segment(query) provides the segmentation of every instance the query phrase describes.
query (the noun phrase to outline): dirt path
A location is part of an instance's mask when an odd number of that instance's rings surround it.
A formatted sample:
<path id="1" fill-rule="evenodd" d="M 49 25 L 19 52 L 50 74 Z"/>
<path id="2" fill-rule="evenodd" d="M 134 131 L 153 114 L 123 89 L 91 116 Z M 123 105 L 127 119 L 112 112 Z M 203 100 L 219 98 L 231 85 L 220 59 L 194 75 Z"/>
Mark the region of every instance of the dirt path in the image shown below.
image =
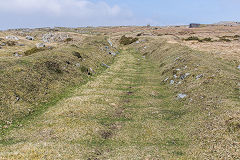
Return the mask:
<path id="1" fill-rule="evenodd" d="M 70 98 L 66 99 L 55 106 L 48 109 L 44 114 L 37 117 L 21 127 L 10 131 L 0 142 L 0 159 L 84 159 L 88 160 L 109 159 L 173 159 L 186 157 L 186 150 L 188 146 L 186 131 L 183 128 L 184 124 L 182 118 L 185 114 L 181 103 L 175 100 L 175 97 L 162 86 L 159 80 L 160 74 L 154 64 L 139 55 L 129 52 L 125 52 L 120 55 L 112 66 L 94 80 L 89 82 L 81 88 Z"/>

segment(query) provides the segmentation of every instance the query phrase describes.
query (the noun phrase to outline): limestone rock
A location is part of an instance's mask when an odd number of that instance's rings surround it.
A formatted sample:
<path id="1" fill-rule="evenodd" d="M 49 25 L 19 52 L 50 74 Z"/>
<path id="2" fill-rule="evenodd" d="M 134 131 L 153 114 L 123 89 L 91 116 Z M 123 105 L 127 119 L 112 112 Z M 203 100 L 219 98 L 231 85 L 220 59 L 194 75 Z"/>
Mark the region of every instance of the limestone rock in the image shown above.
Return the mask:
<path id="1" fill-rule="evenodd" d="M 26 39 L 29 40 L 34 40 L 34 37 L 30 36 L 26 36 Z"/>
<path id="2" fill-rule="evenodd" d="M 5 39 L 12 40 L 17 40 L 15 41 L 19 40 L 19 38 L 15 36 L 10 35 L 5 37 L 7 38 Z"/>
<path id="3" fill-rule="evenodd" d="M 180 93 L 179 95 L 178 93 L 178 99 L 183 99 L 188 96 L 185 94 Z"/>
<path id="4" fill-rule="evenodd" d="M 36 46 L 37 48 L 41 48 L 45 47 L 45 44 L 41 43 L 37 43 Z"/>

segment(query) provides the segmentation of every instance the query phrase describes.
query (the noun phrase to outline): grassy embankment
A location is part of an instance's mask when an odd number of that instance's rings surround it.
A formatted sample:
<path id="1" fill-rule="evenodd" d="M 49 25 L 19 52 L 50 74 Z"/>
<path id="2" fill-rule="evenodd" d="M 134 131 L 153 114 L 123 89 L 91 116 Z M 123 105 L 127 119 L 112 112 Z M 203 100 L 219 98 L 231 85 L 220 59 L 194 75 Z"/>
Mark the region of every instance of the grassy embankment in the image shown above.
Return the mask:
<path id="1" fill-rule="evenodd" d="M 49 106 L 56 104 L 56 102 L 70 94 L 76 87 L 85 83 L 93 75 L 95 75 L 107 67 L 102 66 L 102 62 L 107 64 L 113 62 L 113 56 L 108 53 L 105 47 L 109 45 L 105 37 L 97 36 L 87 38 L 81 43 L 76 42 L 63 45 L 61 47 L 52 49 L 41 49 L 39 50 L 31 49 L 25 53 L 28 53 L 22 57 L 8 57 L 0 59 L 0 115 L 1 130 L 9 128 L 14 122 L 16 126 L 19 124 L 13 121 L 25 119 L 28 116 L 35 115 L 43 112 Z M 116 50 L 110 47 L 111 50 L 116 51 Z"/>

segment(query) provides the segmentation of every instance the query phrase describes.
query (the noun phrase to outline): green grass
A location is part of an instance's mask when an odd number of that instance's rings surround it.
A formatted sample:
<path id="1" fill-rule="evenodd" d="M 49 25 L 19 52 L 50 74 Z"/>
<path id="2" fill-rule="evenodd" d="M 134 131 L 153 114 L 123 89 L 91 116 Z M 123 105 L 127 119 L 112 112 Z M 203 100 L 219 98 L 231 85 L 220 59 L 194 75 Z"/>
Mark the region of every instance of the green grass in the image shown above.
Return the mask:
<path id="1" fill-rule="evenodd" d="M 88 68 L 82 68 L 85 66 L 89 66 L 94 70 L 94 74 L 98 75 L 98 72 L 107 69 L 101 66 L 102 61 L 108 64 L 113 63 L 113 57 L 103 51 L 99 52 L 99 46 L 90 46 L 86 45 L 79 48 L 73 47 L 70 45 L 66 45 L 63 47 L 57 48 L 53 50 L 43 51 L 39 54 L 33 54 L 30 56 L 25 56 L 20 59 L 4 59 L 0 60 L 0 63 L 3 67 L 1 71 L 3 74 L 0 75 L 0 88 L 2 89 L 0 92 L 0 122 L 4 127 L 7 121 L 11 122 L 29 115 L 36 111 L 43 104 L 45 104 L 55 100 L 60 93 L 69 87 L 84 83 L 86 78 L 87 79 L 91 78 L 85 74 Z M 80 52 L 78 53 L 86 52 L 84 55 L 85 61 L 81 63 L 81 68 L 75 65 L 81 61 L 79 58 L 71 54 L 74 52 Z M 95 37 L 90 39 L 86 39 L 86 44 L 98 38 L 100 42 L 104 42 L 105 37 Z M 98 52 L 97 56 L 90 54 L 93 52 Z M 16 101 L 16 96 L 20 97 L 20 101 Z M 35 49 L 30 52 L 35 51 Z"/>
<path id="2" fill-rule="evenodd" d="M 13 139 L 9 138 L 11 139 L 6 139 L 0 140 L 0 144 L 4 146 L 14 145 L 15 144 L 24 142 L 26 140 L 17 140 Z"/>
<path id="3" fill-rule="evenodd" d="M 240 75 L 236 71 L 236 67 L 230 62 L 215 58 L 210 56 L 209 53 L 197 51 L 177 44 L 169 44 L 162 40 L 156 41 L 157 40 L 152 40 L 148 47 L 150 49 L 142 51 L 142 54 L 151 59 L 152 63 L 156 62 L 163 65 L 159 65 L 159 71 L 161 73 L 161 84 L 168 88 L 173 89 L 172 95 L 162 97 L 163 101 L 157 104 L 158 107 L 163 107 L 161 110 L 157 109 L 153 109 L 152 113 L 147 112 L 141 117 L 151 118 L 150 114 L 155 119 L 162 118 L 163 123 L 170 123 L 171 126 L 176 125 L 183 127 L 182 131 L 193 133 L 197 136 L 189 135 L 187 143 L 195 147 L 190 149 L 192 152 L 199 153 L 199 155 L 193 155 L 194 158 L 199 159 L 204 159 L 204 154 L 210 156 L 208 157 L 216 158 L 218 154 L 209 154 L 210 147 L 216 147 L 219 149 L 215 149 L 216 153 L 226 156 L 228 155 L 230 149 L 227 149 L 223 146 L 227 146 L 232 149 L 236 147 L 222 139 L 223 135 L 229 139 L 239 140 L 236 135 L 239 134 L 239 124 L 237 121 L 238 117 L 234 113 L 239 110 L 238 106 L 240 101 L 238 100 L 239 94 L 238 90 L 236 86 L 238 83 L 233 77 L 239 77 Z M 177 99 L 177 94 L 185 93 L 189 96 L 182 100 Z M 181 81 L 179 76 L 186 73 L 190 73 L 192 75 Z M 196 80 L 196 75 L 205 74 L 201 79 Z M 231 157 L 239 154 L 232 150 Z M 170 86 L 170 80 L 174 80 L 175 84 Z M 232 122 L 227 123 L 231 116 L 233 116 Z M 210 142 L 214 139 L 218 144 L 213 144 Z M 221 68 L 222 73 L 217 73 L 218 68 Z M 197 38 L 190 38 L 190 40 L 197 40 Z M 200 148 L 204 146 L 208 147 L 204 149 Z M 159 95 L 155 93 L 153 97 Z M 175 79 L 173 75 L 178 76 Z M 168 78 L 167 82 L 163 81 Z M 155 106 L 154 102 L 152 106 Z M 178 67 L 179 71 L 176 70 Z M 177 84 L 180 81 L 181 83 Z"/>
<path id="4" fill-rule="evenodd" d="M 25 120 L 23 127 L 9 129 L 2 140 L 7 140 L 9 136 L 19 139 L 23 139 L 24 134 L 35 134 L 31 131 L 38 130 L 47 130 L 54 127 L 54 132 L 60 139 L 57 141 L 63 145 L 68 145 L 67 149 L 74 154 L 79 154 L 86 158 L 102 158 L 106 157 L 114 159 L 119 158 L 119 153 L 132 159 L 136 156 L 144 159 L 144 154 L 149 154 L 153 157 L 162 152 L 170 152 L 165 156 L 169 157 L 176 156 L 184 156 L 175 150 L 180 147 L 183 151 L 188 145 L 186 138 L 185 131 L 179 128 L 176 121 L 173 127 L 172 120 L 173 119 L 181 119 L 184 113 L 176 108 L 179 107 L 178 103 L 166 105 L 165 100 L 167 99 L 172 100 L 173 95 L 163 87 L 156 85 L 159 83 L 157 79 L 160 74 L 150 61 L 142 60 L 138 63 L 134 63 L 141 55 L 134 53 L 122 53 L 117 59 L 115 63 L 106 71 L 83 86 L 79 89 L 73 90 L 68 94 L 63 95 L 66 100 L 57 100 L 56 103 L 52 103 L 52 107 L 45 108 L 41 111 Z M 172 119 L 167 120 L 163 118 L 157 118 L 152 113 L 156 109 L 160 110 L 159 114 L 165 114 Z M 31 136 L 23 143 L 38 142 L 41 135 Z M 75 145 L 85 146 L 86 150 L 76 151 Z M 91 152 L 91 149 L 101 151 L 101 154 Z M 55 152 L 55 147 L 50 151 Z M 160 135 L 155 131 L 161 131 Z M 146 148 L 152 148 L 151 152 Z M 154 103 L 150 106 L 148 102 Z M 103 92 L 105 88 L 108 92 Z M 16 145 L 21 145 L 21 143 L 16 143 Z M 125 153 L 125 149 L 130 150 Z M 32 147 L 29 147 L 25 153 Z M 163 111 L 168 108 L 167 112 Z M 27 153 L 24 157 L 28 157 Z M 105 85 L 100 86 L 102 83 Z M 167 134 L 169 132 L 172 134 Z"/>
<path id="5" fill-rule="evenodd" d="M 58 159 L 57 155 L 61 153 L 61 158 L 68 159 L 208 159 L 219 159 L 218 155 L 229 156 L 238 155 L 239 153 L 224 147 L 237 147 L 228 142 L 233 139 L 238 142 L 239 136 L 239 125 L 236 113 L 238 101 L 233 100 L 237 91 L 232 87 L 238 83 L 231 78 L 239 75 L 234 66 L 215 59 L 206 53 L 192 50 L 186 47 L 161 41 L 149 39 L 148 52 L 143 59 L 141 49 L 126 49 L 116 58 L 110 68 L 106 69 L 101 74 L 90 76 L 85 75 L 84 79 L 89 82 L 75 87 L 59 99 L 55 97 L 57 103 L 52 103 L 37 114 L 22 121 L 24 125 L 6 130 L 5 134 L 0 140 L 0 158 L 10 157 L 14 159 L 32 159 L 33 149 L 35 157 L 43 157 L 47 159 Z M 186 73 L 192 74 L 178 84 L 170 85 L 169 82 L 162 83 L 165 78 L 173 79 L 173 73 L 178 76 L 174 81 L 180 81 L 179 76 Z M 187 98 L 181 100 L 176 97 L 180 93 L 187 93 Z M 78 62 L 79 58 L 73 55 L 73 50 L 69 50 L 70 57 Z M 94 62 L 89 61 L 82 66 L 90 66 Z M 205 75 L 197 81 L 195 77 L 200 74 Z M 83 51 L 77 51 L 83 56 Z M 98 69 L 104 70 L 104 66 Z M 59 73 L 53 73 L 55 77 Z M 227 141 L 222 137 L 227 137 Z M 25 140 L 21 142 L 17 140 Z"/>

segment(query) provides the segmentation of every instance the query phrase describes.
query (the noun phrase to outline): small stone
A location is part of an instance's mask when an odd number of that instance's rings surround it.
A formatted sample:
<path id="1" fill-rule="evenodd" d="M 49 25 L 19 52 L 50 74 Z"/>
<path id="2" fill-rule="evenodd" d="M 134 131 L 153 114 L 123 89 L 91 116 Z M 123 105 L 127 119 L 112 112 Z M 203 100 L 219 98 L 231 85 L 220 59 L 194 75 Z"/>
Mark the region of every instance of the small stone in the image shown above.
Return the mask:
<path id="1" fill-rule="evenodd" d="M 178 57 L 174 60 L 176 61 L 181 58 L 179 57 Z"/>
<path id="2" fill-rule="evenodd" d="M 198 75 L 196 76 L 196 80 L 198 80 L 203 77 L 203 74 Z"/>
<path id="3" fill-rule="evenodd" d="M 240 69 L 240 64 L 238 67 L 239 71 Z"/>
<path id="4" fill-rule="evenodd" d="M 95 73 L 95 71 L 91 68 L 89 68 L 89 69 L 91 73 Z"/>
<path id="5" fill-rule="evenodd" d="M 185 79 L 185 75 L 180 75 L 180 79 L 183 80 Z"/>
<path id="6" fill-rule="evenodd" d="M 112 106 L 118 106 L 114 103 L 109 104 Z"/>
<path id="7" fill-rule="evenodd" d="M 168 81 L 169 78 L 167 78 L 163 81 L 165 82 Z"/>
<path id="8" fill-rule="evenodd" d="M 76 67 L 80 67 L 80 63 L 76 63 Z"/>
<path id="9" fill-rule="evenodd" d="M 6 121 L 7 126 L 8 125 L 11 125 L 12 123 L 12 121 Z"/>
<path id="10" fill-rule="evenodd" d="M 68 34 L 60 33 L 46 33 L 48 34 L 44 34 L 42 37 L 43 42 L 47 43 L 58 42 L 62 42 L 66 41 L 69 37 L 69 36 Z"/>
<path id="11" fill-rule="evenodd" d="M 170 83 L 172 86 L 174 84 L 174 80 L 171 80 Z"/>
<path id="12" fill-rule="evenodd" d="M 188 75 L 189 77 L 190 73 L 185 73 L 185 74 L 180 76 L 180 77 L 183 81 Z"/>
<path id="13" fill-rule="evenodd" d="M 45 47 L 45 44 L 41 43 L 37 43 L 36 46 L 37 48 L 41 48 Z"/>
<path id="14" fill-rule="evenodd" d="M 19 38 L 15 36 L 10 35 L 5 37 L 7 38 L 5 39 L 16 40 L 16 41 L 19 40 Z"/>
<path id="15" fill-rule="evenodd" d="M 136 41 L 137 44 L 141 43 L 139 42 L 141 41 Z"/>
<path id="16" fill-rule="evenodd" d="M 108 53 L 114 56 L 116 56 L 116 53 L 112 52 L 110 52 Z"/>
<path id="17" fill-rule="evenodd" d="M 183 93 L 179 94 L 178 95 L 179 100 L 180 99 L 183 99 L 188 96 L 185 94 L 181 94 Z"/>
<path id="18" fill-rule="evenodd" d="M 13 55 L 16 57 L 22 57 L 22 55 L 21 55 L 17 52 L 16 51 Z"/>
<path id="19" fill-rule="evenodd" d="M 26 36 L 26 39 L 29 40 L 34 40 L 34 37 L 30 36 Z"/>
<path id="20" fill-rule="evenodd" d="M 176 80 L 177 76 L 177 75 L 173 75 L 173 76 Z"/>
<path id="21" fill-rule="evenodd" d="M 9 127 L 6 125 L 5 125 L 1 128 L 6 129 Z"/>
<path id="22" fill-rule="evenodd" d="M 20 97 L 17 96 L 16 99 L 17 103 L 20 99 Z"/>
<path id="23" fill-rule="evenodd" d="M 113 44 L 112 43 L 109 39 L 108 42 L 112 48 Z"/>
<path id="24" fill-rule="evenodd" d="M 109 68 L 111 67 L 107 65 L 108 64 L 102 63 L 102 66 Z"/>

